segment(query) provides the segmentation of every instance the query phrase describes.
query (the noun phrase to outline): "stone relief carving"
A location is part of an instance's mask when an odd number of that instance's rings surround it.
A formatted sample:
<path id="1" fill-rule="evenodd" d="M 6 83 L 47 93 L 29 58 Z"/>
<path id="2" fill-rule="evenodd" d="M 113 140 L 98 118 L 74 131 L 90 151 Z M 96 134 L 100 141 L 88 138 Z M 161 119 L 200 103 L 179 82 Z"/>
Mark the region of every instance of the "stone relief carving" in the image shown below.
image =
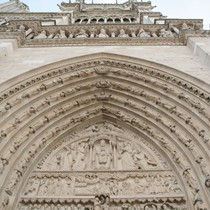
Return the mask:
<path id="1" fill-rule="evenodd" d="M 119 35 L 117 36 L 122 38 L 125 37 L 129 37 L 129 35 L 125 33 L 125 30 L 123 29 L 121 29 Z"/>
<path id="2" fill-rule="evenodd" d="M 164 83 L 163 86 L 164 88 Z"/>
<path id="3" fill-rule="evenodd" d="M 63 39 L 67 38 L 65 30 L 60 29 L 58 33 L 54 36 L 54 39 Z"/>
<path id="4" fill-rule="evenodd" d="M 159 37 L 167 38 L 165 37 L 169 38 L 167 37 L 173 38 L 174 36 L 174 35 L 171 31 L 167 30 L 164 29 L 164 28 L 160 30 Z"/>
<path id="5" fill-rule="evenodd" d="M 88 35 L 83 28 L 82 30 L 81 28 L 80 32 L 75 35 L 76 38 L 87 38 L 88 36 Z"/>
<path id="6" fill-rule="evenodd" d="M 35 39 L 46 39 L 47 37 L 46 31 L 44 30 L 42 31 L 38 34 L 38 35 L 33 38 Z"/>
<path id="7" fill-rule="evenodd" d="M 30 115 L 32 116 L 38 112 L 43 109 L 41 107 L 46 105 L 46 107 L 50 106 L 53 102 L 53 101 L 57 101 L 58 97 L 56 94 L 46 100 L 44 99 L 38 106 L 30 107 L 30 109 L 24 116 Z M 177 107 L 171 107 L 166 101 L 165 106 L 160 99 L 156 98 L 153 96 L 149 96 L 146 94 L 146 97 L 153 102 L 167 110 L 171 112 L 172 113 L 178 113 Z M 29 132 L 27 131 L 24 136 L 23 134 L 23 139 L 21 137 L 21 141 L 23 140 L 23 141 L 27 140 L 30 134 L 35 132 L 40 128 L 46 123 L 50 120 L 46 121 L 41 121 L 30 126 Z M 193 119 L 187 117 L 185 118 L 184 116 L 184 120 L 186 120 L 186 124 L 191 126 L 196 132 L 198 132 L 200 137 L 205 138 L 207 134 L 206 134 L 204 130 L 200 129 L 200 127 L 196 128 L 196 126 L 193 121 Z M 180 133 L 178 129 L 173 129 L 169 126 L 171 130 L 172 130 L 175 135 L 184 142 L 185 142 L 186 147 L 194 153 L 195 153 L 193 147 L 194 143 L 188 139 L 187 141 L 184 137 L 177 136 L 179 132 Z M 126 122 L 135 124 L 136 122 L 123 114 L 124 113 L 117 113 L 117 117 L 124 120 Z M 196 159 L 196 162 L 200 165 L 202 170 L 205 175 L 207 175 L 207 169 L 205 165 L 205 161 L 201 161 L 198 159 Z M 4 167 L 4 165 L 8 164 L 8 160 L 10 159 L 10 154 L 11 152 L 7 153 L 9 154 L 3 154 L 3 158 L 0 163 L 4 162 L 3 166 L 1 167 Z M 12 124 L 7 127 L 5 127 L 5 132 L 1 132 L 3 136 L 6 136 L 6 133 L 12 132 L 13 130 L 14 125 Z M 40 91 L 44 91 L 49 88 L 48 83 L 43 83 L 45 84 L 40 85 L 39 89 Z M 203 110 L 203 107 L 193 101 L 192 103 L 192 107 L 199 110 L 199 109 Z M 143 127 L 149 134 L 153 135 L 150 128 L 147 127 L 147 125 L 143 126 L 137 123 L 139 127 Z M 12 102 L 8 102 L 5 106 L 7 110 L 10 110 L 14 106 Z M 180 162 L 179 157 L 176 156 L 177 154 L 172 153 L 176 161 Z M 103 88 L 107 86 L 107 85 L 102 82 L 99 86 Z M 127 101 L 125 102 L 126 106 L 131 106 L 131 102 Z M 60 98 L 64 97 L 65 94 L 66 96 L 66 92 L 62 92 L 64 93 L 61 93 Z M 77 105 L 83 104 L 83 101 L 78 100 Z M 78 120 L 75 117 L 75 122 L 78 122 L 81 118 L 82 120 L 81 115 Z M 58 116 L 63 112 L 62 110 L 58 110 Z M 165 87 L 162 89 L 169 91 L 169 87 Z M 21 117 L 20 119 L 15 122 L 18 126 L 21 118 Z M 128 88 L 132 91 L 136 91 L 137 93 L 137 90 L 131 89 L 131 87 Z M 23 166 L 18 166 L 21 168 L 25 168 L 24 163 Z M 11 151 L 14 151 L 13 150 L 13 145 L 11 145 Z M 149 117 L 149 112 L 147 108 L 147 113 Z M 167 120 L 164 125 L 168 124 Z M 60 83 L 61 84 L 62 83 L 62 79 L 61 78 Z M 9 158 L 4 159 L 4 156 Z M 46 120 L 45 118 L 44 118 L 40 120 Z M 182 99 L 181 95 L 180 97 L 179 95 L 180 99 Z M 87 99 L 90 101 L 93 99 Z M 208 139 L 206 139 L 206 142 L 208 142 Z M 123 85 L 121 88 L 124 89 Z M 172 148 L 170 151 L 173 152 Z M 145 93 L 142 93 L 142 95 L 145 94 Z M 84 88 L 87 86 L 83 86 Z M 97 130 L 97 128 L 94 129 Z M 152 118 L 152 113 L 151 116 Z M 56 130 L 55 133 L 57 132 Z"/>
<path id="8" fill-rule="evenodd" d="M 116 138 L 110 139 L 109 137 L 105 136 L 106 137 L 96 140 L 89 138 L 85 140 L 77 142 L 71 144 L 66 146 L 60 151 L 54 155 L 45 167 L 45 170 L 74 170 L 78 171 L 87 170 L 133 170 L 144 169 L 142 170 L 150 169 L 154 169 L 158 168 L 157 162 L 148 154 L 142 151 L 142 148 L 138 145 L 128 142 L 121 138 Z M 96 126 L 90 128 L 96 130 Z M 107 125 L 110 126 L 110 124 Z"/>
<path id="9" fill-rule="evenodd" d="M 2 209 L 7 209 L 8 204 L 9 206 L 10 200 L 9 196 L 6 196 L 6 198 L 5 196 L 1 205 Z"/>
<path id="10" fill-rule="evenodd" d="M 88 195 L 93 196 L 99 194 L 106 194 L 112 196 L 122 196 L 120 197 L 128 196 L 133 197 L 142 195 L 149 196 L 151 195 L 156 196 L 156 195 L 163 196 L 167 194 L 169 196 L 176 197 L 183 196 L 182 190 L 179 185 L 175 177 L 172 172 L 168 171 L 169 172 L 159 171 L 144 171 L 140 174 L 136 172 L 122 172 L 124 173 L 116 172 L 102 172 L 82 173 L 82 172 L 75 174 L 71 172 L 69 173 L 59 174 L 54 172 L 46 174 L 36 172 L 28 181 L 27 185 L 24 192 L 24 197 L 54 197 L 79 196 L 79 197 Z"/>
<path id="11" fill-rule="evenodd" d="M 157 201 L 152 202 L 150 201 L 146 202 L 146 204 L 142 201 L 143 202 L 136 201 L 131 202 L 127 201 L 117 202 L 113 199 L 109 199 L 109 195 L 97 195 L 94 200 L 87 200 L 87 199 L 81 202 L 77 201 L 64 201 L 61 203 L 57 202 L 49 203 L 49 201 L 44 201 L 35 203 L 31 201 L 30 202 L 29 206 L 24 202 L 28 202 L 28 200 L 23 200 L 19 205 L 18 210 L 25 210 L 27 209 L 32 210 L 32 209 L 36 210 L 40 209 L 53 210 L 57 209 L 62 210 L 100 210 L 105 209 L 105 210 L 109 209 L 114 210 L 112 209 L 133 210 L 150 210 L 154 209 L 161 210 L 169 209 L 173 210 L 177 209 L 182 210 L 187 210 L 187 208 L 184 201 L 182 200 L 180 204 L 177 198 L 177 200 L 172 202 L 168 200 L 167 202 Z"/>
<path id="12" fill-rule="evenodd" d="M 102 28 L 101 30 L 100 28 L 100 32 L 97 36 L 97 37 L 102 38 L 108 38 L 109 36 L 106 32 L 106 30 Z"/>
<path id="13" fill-rule="evenodd" d="M 194 200 L 193 205 L 195 210 L 201 209 L 202 210 L 207 210 L 208 209 L 204 203 L 202 198 L 201 197 L 199 190 L 198 188 L 197 190 L 195 190 L 193 194 L 194 194 Z"/>
<path id="14" fill-rule="evenodd" d="M 210 188 L 210 178 L 208 177 L 205 182 L 205 186 L 208 188 Z"/>
<path id="15" fill-rule="evenodd" d="M 128 122 L 130 122 L 130 119 L 126 120 L 126 117 L 122 115 L 119 113 L 117 113 L 118 118 L 119 117 L 124 117 L 122 118 Z M 180 159 L 177 155 L 177 153 L 176 156 L 173 157 L 175 158 L 175 160 L 179 163 L 184 161 L 180 161 Z M 138 157 L 137 153 L 136 155 L 135 153 L 135 158 L 139 157 L 138 158 L 141 156 Z M 129 153 L 128 151 L 130 150 L 126 150 L 126 153 L 124 154 Z M 34 129 L 31 131 L 33 132 L 36 130 Z M 173 150 L 171 150 L 173 154 L 173 155 L 175 155 L 173 152 Z M 105 155 L 107 155 L 106 153 Z M 147 163 L 149 163 L 148 161 Z"/>
<path id="16" fill-rule="evenodd" d="M 146 31 L 142 28 L 140 29 L 139 30 L 139 31 L 137 35 L 137 37 L 144 38 L 146 38 L 147 36 L 147 38 L 152 36 L 147 32 L 144 32 Z"/>

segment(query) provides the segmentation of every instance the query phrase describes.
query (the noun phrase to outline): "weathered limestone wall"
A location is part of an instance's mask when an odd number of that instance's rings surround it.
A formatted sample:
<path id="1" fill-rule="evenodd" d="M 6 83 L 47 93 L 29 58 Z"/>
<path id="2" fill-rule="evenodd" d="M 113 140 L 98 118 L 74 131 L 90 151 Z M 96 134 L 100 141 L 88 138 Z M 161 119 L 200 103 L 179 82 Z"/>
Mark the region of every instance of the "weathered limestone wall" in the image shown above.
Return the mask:
<path id="1" fill-rule="evenodd" d="M 198 78 L 210 84 L 210 38 L 189 38 L 187 46 L 105 46 L 63 47 L 33 48 L 18 48 L 15 40 L 0 40 L 0 83 L 5 82 L 5 81 L 35 68 L 65 59 L 83 55 L 101 52 L 120 54 L 133 57 L 140 58 L 152 61 L 172 67 Z"/>
<path id="2" fill-rule="evenodd" d="M 188 47 L 193 51 L 194 55 L 196 55 L 202 62 L 203 63 L 209 67 L 210 67 L 210 38 L 190 38 L 188 41 Z"/>

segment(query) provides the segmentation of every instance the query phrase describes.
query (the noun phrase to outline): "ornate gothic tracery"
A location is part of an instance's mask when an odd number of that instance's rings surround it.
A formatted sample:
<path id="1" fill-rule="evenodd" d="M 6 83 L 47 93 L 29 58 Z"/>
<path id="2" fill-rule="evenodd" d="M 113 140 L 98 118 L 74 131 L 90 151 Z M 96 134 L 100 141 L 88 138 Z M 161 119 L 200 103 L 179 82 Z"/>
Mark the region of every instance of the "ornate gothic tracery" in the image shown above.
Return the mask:
<path id="1" fill-rule="evenodd" d="M 121 206 L 125 209 L 129 206 L 147 209 L 151 208 L 162 209 L 166 208 L 177 209 L 206 209 L 209 205 L 209 144 L 210 99 L 207 85 L 202 88 L 193 85 L 194 78 L 185 79 L 184 73 L 182 78 L 177 76 L 177 70 L 142 60 L 109 54 L 96 54 L 59 62 L 27 73 L 23 75 L 24 79 L 16 85 L 16 81 L 12 80 L 2 85 L 0 113 L 1 117 L 0 158 L 0 169 L 2 184 L 0 194 L 1 208 L 42 208 L 52 205 L 59 207 L 89 208 L 104 207 L 103 196 L 107 197 L 109 207 Z M 65 193 L 48 189 L 50 182 L 66 188 Z M 134 196 L 126 200 L 122 200 L 129 194 Z"/>

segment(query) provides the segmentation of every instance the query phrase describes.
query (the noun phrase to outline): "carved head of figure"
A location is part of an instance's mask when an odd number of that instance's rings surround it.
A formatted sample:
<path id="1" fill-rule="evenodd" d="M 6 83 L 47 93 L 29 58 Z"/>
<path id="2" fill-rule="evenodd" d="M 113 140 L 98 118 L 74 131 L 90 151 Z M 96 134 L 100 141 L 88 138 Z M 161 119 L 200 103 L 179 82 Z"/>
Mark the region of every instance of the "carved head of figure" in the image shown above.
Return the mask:
<path id="1" fill-rule="evenodd" d="M 59 30 L 60 34 L 65 34 L 65 31 L 61 29 L 60 28 L 60 32 Z"/>
<path id="2" fill-rule="evenodd" d="M 163 204 L 161 209 L 166 210 L 164 209 L 168 209 L 167 205 L 165 204 Z"/>
<path id="3" fill-rule="evenodd" d="M 105 202 L 108 206 L 110 203 L 110 197 L 108 196 L 106 196 Z"/>
<path id="4" fill-rule="evenodd" d="M 160 30 L 161 33 L 165 33 L 166 32 L 165 28 L 164 28 Z"/>
<path id="5" fill-rule="evenodd" d="M 208 178 L 207 178 L 205 182 L 205 186 L 208 188 L 210 188 L 210 177 Z"/>
<path id="6" fill-rule="evenodd" d="M 61 160 L 61 155 L 59 154 L 56 155 L 56 160 L 59 161 Z"/>
<path id="7" fill-rule="evenodd" d="M 42 35 L 46 35 L 46 31 L 44 30 L 42 30 L 41 33 Z"/>
<path id="8" fill-rule="evenodd" d="M 146 31 L 142 28 L 140 28 L 139 31 L 139 33 L 145 32 Z"/>
<path id="9" fill-rule="evenodd" d="M 125 34 L 125 30 L 123 29 L 121 29 L 120 32 L 121 35 L 124 35 Z"/>
<path id="10" fill-rule="evenodd" d="M 81 34 L 85 34 L 86 33 L 84 29 L 81 29 L 80 32 Z"/>
<path id="11" fill-rule="evenodd" d="M 105 29 L 101 29 L 100 32 L 102 34 L 106 34 L 106 33 Z"/>
<path id="12" fill-rule="evenodd" d="M 100 141 L 100 145 L 101 147 L 105 147 L 105 140 L 103 139 L 101 140 Z"/>
<path id="13" fill-rule="evenodd" d="M 142 152 L 142 150 L 138 148 L 136 149 L 135 150 L 136 155 L 137 154 L 141 154 Z"/>
<path id="14" fill-rule="evenodd" d="M 25 27 L 22 23 L 19 27 L 19 31 L 25 31 Z"/>

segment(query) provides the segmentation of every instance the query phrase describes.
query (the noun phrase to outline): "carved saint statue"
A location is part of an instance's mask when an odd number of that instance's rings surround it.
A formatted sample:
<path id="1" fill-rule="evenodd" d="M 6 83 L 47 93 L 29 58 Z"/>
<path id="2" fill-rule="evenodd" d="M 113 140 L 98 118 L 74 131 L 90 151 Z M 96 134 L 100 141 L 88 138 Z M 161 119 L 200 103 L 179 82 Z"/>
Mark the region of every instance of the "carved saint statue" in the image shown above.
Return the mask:
<path id="1" fill-rule="evenodd" d="M 33 38 L 35 39 L 43 39 L 47 38 L 47 35 L 45 30 L 44 30 L 42 31 L 38 34 L 38 35 Z"/>
<path id="2" fill-rule="evenodd" d="M 101 29 L 99 34 L 98 37 L 101 38 L 106 38 L 110 36 L 107 34 L 105 29 Z"/>
<path id="3" fill-rule="evenodd" d="M 167 38 L 168 37 L 174 37 L 173 33 L 171 31 L 167 30 L 166 30 L 164 28 L 160 30 L 159 37 Z"/>
<path id="4" fill-rule="evenodd" d="M 98 169 L 110 169 L 112 159 L 111 154 L 112 156 L 111 150 L 111 146 L 107 144 L 105 140 L 101 139 L 103 140 L 100 140 L 100 143 L 99 148 L 96 148 L 95 161 L 95 168 Z"/>
<path id="5" fill-rule="evenodd" d="M 157 166 L 157 164 L 148 158 L 140 149 L 136 149 L 136 152 L 135 152 L 133 157 L 135 162 L 139 169 L 145 169 L 149 166 L 153 166 L 151 167 Z"/>
<path id="6" fill-rule="evenodd" d="M 138 33 L 137 36 L 138 37 L 144 38 L 149 37 L 151 37 L 149 33 L 147 32 L 142 28 L 141 28 Z"/>
<path id="7" fill-rule="evenodd" d="M 88 35 L 83 28 L 82 30 L 81 28 L 80 32 L 75 35 L 75 38 L 87 38 L 88 36 Z"/>
<path id="8" fill-rule="evenodd" d="M 120 30 L 120 34 L 117 36 L 121 38 L 128 37 L 129 37 L 129 35 L 125 33 L 125 31 L 126 30 L 122 29 Z"/>
<path id="9" fill-rule="evenodd" d="M 132 156 L 132 152 L 133 150 L 131 144 L 128 142 L 124 142 L 124 147 L 122 149 L 121 153 L 122 169 L 132 170 L 136 168 L 133 157 Z"/>
<path id="10" fill-rule="evenodd" d="M 65 148 L 65 152 L 63 154 L 63 159 L 62 170 L 68 170 L 66 171 L 71 170 L 72 170 L 72 168 L 74 161 L 74 155 L 73 157 L 74 153 L 73 148 L 65 147 L 64 150 Z"/>
<path id="11" fill-rule="evenodd" d="M 60 29 L 59 33 L 56 34 L 54 38 L 54 39 L 58 38 L 62 39 L 67 38 L 65 34 L 65 30 L 62 30 Z"/>
<path id="12" fill-rule="evenodd" d="M 86 167 L 86 163 L 87 165 L 85 157 L 86 155 L 86 151 L 88 144 L 84 142 L 82 142 L 78 145 L 77 152 L 75 159 L 75 164 L 73 165 L 73 169 L 76 170 L 84 170 Z"/>

